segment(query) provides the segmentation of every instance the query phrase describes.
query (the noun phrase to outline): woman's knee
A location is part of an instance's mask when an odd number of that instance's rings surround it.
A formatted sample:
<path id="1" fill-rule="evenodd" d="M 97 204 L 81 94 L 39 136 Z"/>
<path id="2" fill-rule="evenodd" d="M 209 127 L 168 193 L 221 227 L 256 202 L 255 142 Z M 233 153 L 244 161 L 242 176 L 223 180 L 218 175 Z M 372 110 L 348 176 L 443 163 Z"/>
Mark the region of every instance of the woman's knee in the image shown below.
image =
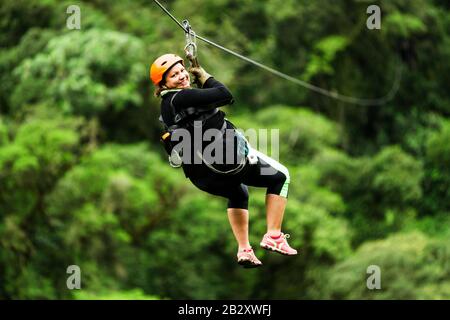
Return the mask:
<path id="1" fill-rule="evenodd" d="M 287 198 L 288 190 L 289 189 L 290 177 L 288 169 L 284 167 L 284 169 L 283 170 L 279 170 L 272 178 L 272 182 L 271 187 L 268 188 L 268 193 L 277 194 L 279 195 Z"/>
<path id="2" fill-rule="evenodd" d="M 239 188 L 235 189 L 233 193 L 230 194 L 228 204 L 228 208 L 235 208 L 248 209 L 248 202 L 249 196 L 247 187 L 243 185 L 242 184 Z"/>

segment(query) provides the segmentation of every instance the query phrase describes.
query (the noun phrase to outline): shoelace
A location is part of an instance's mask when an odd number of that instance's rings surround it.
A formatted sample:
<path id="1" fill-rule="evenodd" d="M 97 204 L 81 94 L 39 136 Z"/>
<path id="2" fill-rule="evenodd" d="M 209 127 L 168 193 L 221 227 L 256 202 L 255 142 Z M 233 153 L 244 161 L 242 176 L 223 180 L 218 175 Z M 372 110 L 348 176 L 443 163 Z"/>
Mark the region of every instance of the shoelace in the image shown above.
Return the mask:
<path id="1" fill-rule="evenodd" d="M 290 238 L 290 234 L 287 234 L 281 233 L 280 237 L 285 239 L 289 239 Z M 269 235 L 270 238 L 274 239 L 276 238 L 274 238 L 270 236 Z"/>
<path id="2" fill-rule="evenodd" d="M 284 234 L 282 235 L 285 240 L 290 238 L 290 234 Z M 288 245 L 287 240 L 284 244 L 289 248 L 291 248 L 289 244 Z"/>

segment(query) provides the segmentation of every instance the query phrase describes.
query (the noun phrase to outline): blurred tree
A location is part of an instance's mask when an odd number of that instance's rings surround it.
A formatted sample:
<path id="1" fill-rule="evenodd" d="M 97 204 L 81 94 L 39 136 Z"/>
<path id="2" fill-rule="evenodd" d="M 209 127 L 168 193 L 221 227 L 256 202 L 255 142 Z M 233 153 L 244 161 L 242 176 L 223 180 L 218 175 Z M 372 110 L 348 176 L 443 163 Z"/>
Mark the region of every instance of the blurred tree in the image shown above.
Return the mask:
<path id="1" fill-rule="evenodd" d="M 350 220 L 355 231 L 354 243 L 359 244 L 367 239 L 384 237 L 391 232 L 400 230 L 404 225 L 416 216 L 417 206 L 422 197 L 421 182 L 423 171 L 421 163 L 404 152 L 399 147 L 393 146 L 384 149 L 372 158 L 352 159 L 344 154 L 334 151 L 326 151 L 318 155 L 314 161 L 315 165 L 321 173 L 321 182 L 342 195 L 347 205 L 346 215 Z"/>
<path id="2" fill-rule="evenodd" d="M 293 247 L 299 250 L 299 256 L 287 258 L 267 251 L 257 253 L 265 265 L 258 270 L 259 274 L 250 296 L 246 297 L 239 294 L 239 298 L 274 299 L 312 299 L 316 293 L 317 283 L 323 275 L 324 270 L 351 255 L 351 231 L 345 220 L 334 216 L 334 212 L 341 209 L 328 210 L 327 206 L 315 202 L 315 198 L 321 196 L 320 191 L 305 185 L 301 201 L 297 201 L 300 197 L 294 192 L 290 193 L 283 225 L 284 232 L 291 234 L 289 242 Z M 262 235 L 266 232 L 265 217 L 264 191 L 260 190 L 251 199 L 250 213 L 254 222 L 251 226 L 251 233 L 255 235 L 254 243 L 258 243 Z M 290 177 L 297 186 L 295 190 L 304 185 L 297 172 Z"/>
<path id="3" fill-rule="evenodd" d="M 14 72 L 18 79 L 18 84 L 12 96 L 12 104 L 20 108 L 26 103 L 41 102 L 51 102 L 61 107 L 66 112 L 91 116 L 109 108 L 112 112 L 121 110 L 128 106 L 139 105 L 142 99 L 138 91 L 138 84 L 143 82 L 143 77 L 145 68 L 143 64 L 143 47 L 139 40 L 124 34 L 97 30 L 90 30 L 84 33 L 72 32 L 50 40 L 44 52 L 24 61 Z"/>
<path id="4" fill-rule="evenodd" d="M 149 123 L 154 127 L 157 122 L 157 117 L 154 111 L 142 108 L 145 93 L 148 93 L 148 80 L 146 79 L 145 52 L 142 42 L 138 39 L 126 34 L 116 32 L 97 30 L 92 29 L 85 32 L 71 32 L 52 39 L 48 43 L 44 50 L 30 59 L 24 60 L 14 71 L 17 81 L 10 99 L 15 112 L 20 111 L 25 104 L 36 103 L 45 103 L 58 106 L 62 112 L 100 118 L 100 122 L 104 123 L 103 128 L 106 132 L 107 138 L 123 141 L 132 141 L 137 138 L 148 137 L 149 133 Z"/>
<path id="5" fill-rule="evenodd" d="M 403 0 L 377 1 L 382 9 L 382 30 L 367 30 L 366 1 L 249 0 L 162 1 L 179 19 L 189 19 L 196 33 L 285 73 L 332 91 L 358 97 L 379 97 L 400 86 L 393 100 L 382 106 L 362 107 L 341 103 L 287 82 L 222 51 L 198 41 L 200 64 L 232 90 L 236 103 L 225 110 L 234 124 L 243 129 L 280 129 L 279 160 L 290 169 L 291 185 L 284 229 L 292 234 L 291 243 L 301 251 L 299 256 L 287 259 L 255 248 L 265 266 L 257 270 L 242 270 L 235 262 L 236 246 L 225 214 L 226 200 L 203 194 L 161 160 L 159 101 L 151 96 L 147 70 L 154 58 L 169 51 L 183 55 L 184 33 L 150 1 L 140 0 L 108 1 L 104 0 L 78 1 L 82 13 L 81 30 L 71 31 L 66 28 L 68 0 L 22 1 L 3 0 L 0 10 L 0 277 L 1 298 L 124 298 L 244 299 L 377 298 L 448 298 L 448 265 L 444 263 L 449 233 L 449 141 L 450 17 L 448 1 Z M 265 229 L 264 190 L 250 190 L 251 242 L 257 245 Z M 364 286 L 368 263 L 380 263 L 387 291 L 371 292 Z M 69 292 L 66 287 L 66 267 L 76 263 L 83 269 L 82 292 Z M 263 144 L 254 146 L 265 152 Z"/>
<path id="6" fill-rule="evenodd" d="M 0 247 L 0 264 L 6 267 L 0 269 L 0 276 L 2 280 L 0 292 L 11 298 L 48 298 L 55 297 L 56 293 L 49 278 L 48 270 L 33 263 L 33 259 L 42 259 L 41 253 L 38 249 L 42 240 L 52 235 L 43 236 L 40 232 L 49 223 L 45 213 L 44 199 L 49 190 L 53 189 L 59 178 L 72 166 L 76 163 L 83 150 L 82 135 L 79 131 L 83 126 L 83 120 L 71 117 L 63 117 L 57 114 L 52 115 L 44 109 L 38 108 L 33 116 L 29 116 L 24 124 L 15 129 L 12 124 L 7 130 L 7 134 L 11 137 L 0 145 Z M 41 269 L 45 271 L 40 275 Z"/>
<path id="7" fill-rule="evenodd" d="M 148 151 L 144 144 L 132 146 L 106 145 L 82 161 L 82 163 L 69 172 L 59 182 L 47 199 L 47 214 L 52 232 L 55 236 L 55 246 L 66 248 L 63 252 L 55 254 L 62 265 L 76 262 L 82 269 L 88 268 L 87 277 L 84 281 L 86 288 L 94 292 L 104 290 L 105 285 L 118 290 L 125 289 L 127 283 L 138 284 L 149 293 L 153 288 L 144 284 L 149 282 L 147 276 L 141 281 L 148 270 L 148 259 L 152 259 L 153 251 L 145 248 L 147 236 L 163 226 L 160 224 L 172 214 L 168 211 L 178 207 L 178 203 L 186 191 L 186 185 L 179 183 L 179 176 L 168 166 L 164 165 L 158 156 Z M 141 257 L 147 260 L 145 264 L 133 262 Z M 118 280 L 121 285 L 113 284 Z"/>
<path id="8" fill-rule="evenodd" d="M 313 156 L 323 148 L 337 145 L 339 133 L 339 127 L 334 123 L 322 116 L 314 113 L 305 108 L 297 108 L 280 105 L 273 105 L 265 108 L 254 114 L 234 117 L 230 118 L 245 134 L 245 131 L 256 131 L 258 140 L 258 145 L 253 146 L 262 151 L 267 150 L 268 155 L 271 155 L 275 148 L 279 148 L 280 155 L 282 155 L 281 161 L 290 163 L 294 165 L 310 160 Z M 279 130 L 279 140 L 272 140 L 271 135 L 271 130 Z M 264 132 L 259 136 L 259 130 L 266 130 L 267 141 L 264 141 Z"/>
<path id="9" fill-rule="evenodd" d="M 450 206 L 449 202 L 450 196 L 450 147 L 449 143 L 450 139 L 450 121 L 444 119 L 441 123 L 440 130 L 431 134 L 426 143 L 425 166 L 425 174 L 423 186 L 424 192 L 424 203 L 422 211 L 425 215 L 450 212 Z"/>
<path id="10" fill-rule="evenodd" d="M 57 14 L 54 5 L 51 4 L 52 1 L 22 0 L 3 0 L 0 9 L 0 19 L 2 22 L 0 26 L 0 48 L 12 47 L 18 44 L 22 36 L 26 34 L 29 29 L 34 28 L 51 28 L 56 26 L 56 20 Z"/>
<path id="11" fill-rule="evenodd" d="M 91 292 L 87 292 L 84 290 L 76 291 L 74 295 L 76 299 L 81 300 L 158 300 L 158 297 L 154 296 L 146 295 L 142 290 L 138 289 L 123 291 L 108 291 L 100 293 Z"/>
<path id="12" fill-rule="evenodd" d="M 11 94 L 17 84 L 12 75 L 14 69 L 24 60 L 33 56 L 44 49 L 50 39 L 55 36 L 55 32 L 45 29 L 35 28 L 31 28 L 21 39 L 20 43 L 16 46 L 4 50 L 0 50 L 0 112 L 3 114 L 9 114 L 11 108 L 10 103 Z"/>
<path id="13" fill-rule="evenodd" d="M 369 242 L 361 246 L 352 257 L 338 264 L 328 271 L 328 276 L 323 278 L 322 286 L 323 294 L 322 298 L 331 299 L 449 299 L 450 291 L 448 255 L 450 251 L 448 239 L 444 241 L 433 240 L 418 232 L 407 234 L 399 234 L 383 240 Z M 381 289 L 369 290 L 366 285 L 368 277 L 367 268 L 372 265 L 379 266 L 381 273 Z"/>

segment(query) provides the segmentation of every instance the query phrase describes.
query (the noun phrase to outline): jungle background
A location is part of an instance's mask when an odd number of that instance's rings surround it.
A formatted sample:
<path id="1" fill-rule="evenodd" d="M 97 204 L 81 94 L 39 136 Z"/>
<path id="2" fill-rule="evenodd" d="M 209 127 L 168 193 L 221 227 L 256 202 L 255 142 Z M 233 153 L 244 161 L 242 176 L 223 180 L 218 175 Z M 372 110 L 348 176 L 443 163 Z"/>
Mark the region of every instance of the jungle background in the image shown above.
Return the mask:
<path id="1" fill-rule="evenodd" d="M 264 267 L 250 270 L 242 269 L 235 261 L 237 247 L 226 216 L 226 201 L 199 191 L 185 178 L 182 171 L 171 168 L 160 142 L 159 104 L 148 76 L 150 63 L 160 55 L 171 51 L 183 56 L 184 32 L 150 0 L 106 1 L 0 0 L 0 299 L 450 299 L 450 3 L 446 0 L 333 1 L 327 0 L 171 0 L 161 1 L 179 20 L 188 18 L 196 33 L 301 80 L 350 96 L 373 98 L 383 96 L 400 80 L 394 99 L 380 106 L 357 106 L 327 98 L 281 79 L 199 41 L 199 61 L 206 70 L 229 87 L 236 103 L 223 108 L 230 120 L 242 129 L 280 129 L 280 162 L 288 167 L 291 177 L 289 200 L 285 214 L 284 231 L 291 234 L 290 244 L 300 252 L 297 257 L 283 257 L 257 248 L 265 229 L 264 189 L 250 188 L 250 239 Z M 382 9 L 381 30 L 368 30 L 366 8 L 373 3 Z M 69 30 L 66 25 L 68 6 L 77 4 L 81 10 L 81 30 Z M 78 265 L 81 269 L 81 290 L 67 290 L 67 266 Z M 369 265 L 381 267 L 381 290 L 369 290 L 366 285 Z"/>

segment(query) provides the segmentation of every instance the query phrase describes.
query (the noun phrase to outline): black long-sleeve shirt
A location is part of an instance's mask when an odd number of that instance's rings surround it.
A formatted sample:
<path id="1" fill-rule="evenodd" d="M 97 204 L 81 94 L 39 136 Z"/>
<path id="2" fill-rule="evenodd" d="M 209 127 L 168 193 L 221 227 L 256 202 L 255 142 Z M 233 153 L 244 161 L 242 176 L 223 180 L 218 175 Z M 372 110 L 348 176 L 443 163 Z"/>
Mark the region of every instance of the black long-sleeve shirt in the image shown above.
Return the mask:
<path id="1" fill-rule="evenodd" d="M 191 88 L 187 89 L 183 89 L 177 92 L 169 92 L 163 96 L 161 104 L 161 115 L 164 122 L 169 127 L 174 124 L 174 115 L 170 104 L 173 96 L 176 94 L 172 102 L 177 114 L 184 109 L 191 108 L 198 108 L 205 111 L 233 103 L 233 98 L 231 93 L 223 84 L 212 77 L 210 77 L 204 84 L 202 89 Z M 222 127 L 224 120 L 224 112 L 218 112 L 204 123 L 204 129 L 215 128 L 219 129 Z"/>
<path id="2" fill-rule="evenodd" d="M 214 109 L 234 102 L 231 92 L 222 83 L 211 77 L 204 83 L 203 88 L 199 89 L 195 88 L 183 89 L 179 91 L 174 91 L 168 92 L 162 97 L 161 108 L 161 115 L 165 124 L 169 127 L 175 124 L 174 119 L 174 113 L 170 105 L 171 100 L 177 114 L 187 108 L 198 108 L 204 111 Z M 202 170 L 209 170 L 202 165 L 194 164 L 194 158 L 197 157 L 195 153 L 195 147 L 193 139 L 191 141 L 191 164 L 183 164 L 183 169 L 186 177 L 199 174 L 202 175 Z M 218 129 L 222 129 L 225 121 L 225 112 L 219 111 L 210 118 L 203 122 L 202 135 L 205 130 L 213 128 Z M 194 138 L 193 128 L 189 127 L 188 129 Z M 190 121 L 196 121 L 194 116 Z"/>

